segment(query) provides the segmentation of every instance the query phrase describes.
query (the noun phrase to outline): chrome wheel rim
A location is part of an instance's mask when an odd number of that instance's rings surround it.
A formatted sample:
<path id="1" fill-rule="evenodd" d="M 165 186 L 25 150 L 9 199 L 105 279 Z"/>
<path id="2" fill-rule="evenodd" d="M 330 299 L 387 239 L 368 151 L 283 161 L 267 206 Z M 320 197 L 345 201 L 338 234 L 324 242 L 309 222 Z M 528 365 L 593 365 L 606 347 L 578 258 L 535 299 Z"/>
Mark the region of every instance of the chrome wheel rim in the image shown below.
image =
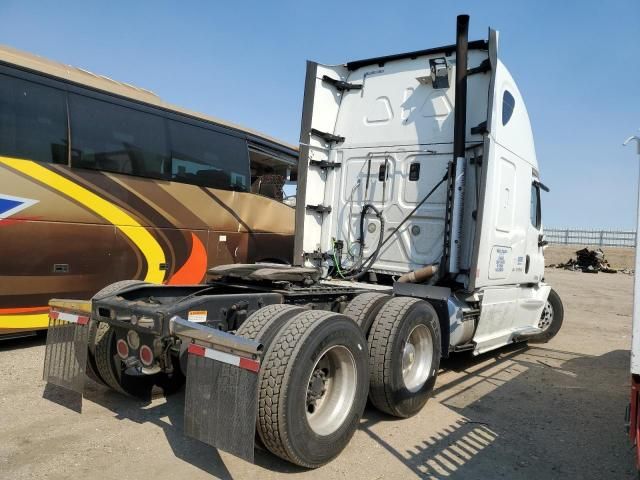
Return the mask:
<path id="1" fill-rule="evenodd" d="M 554 312 L 553 307 L 550 302 L 547 301 L 543 310 L 539 321 L 538 326 L 543 332 L 549 328 L 553 321 Z"/>
<path id="2" fill-rule="evenodd" d="M 337 345 L 328 348 L 321 354 L 316 362 L 309 378 L 306 396 L 306 417 L 310 427 L 316 434 L 324 436 L 329 435 L 339 429 L 350 412 L 356 396 L 357 382 L 356 364 L 352 353 L 344 346 Z"/>
<path id="3" fill-rule="evenodd" d="M 416 392 L 422 388 L 430 376 L 431 372 L 433 357 L 433 341 L 430 330 L 424 325 L 421 324 L 414 327 L 411 331 L 403 347 L 402 362 L 402 374 L 405 387 L 411 392 Z"/>

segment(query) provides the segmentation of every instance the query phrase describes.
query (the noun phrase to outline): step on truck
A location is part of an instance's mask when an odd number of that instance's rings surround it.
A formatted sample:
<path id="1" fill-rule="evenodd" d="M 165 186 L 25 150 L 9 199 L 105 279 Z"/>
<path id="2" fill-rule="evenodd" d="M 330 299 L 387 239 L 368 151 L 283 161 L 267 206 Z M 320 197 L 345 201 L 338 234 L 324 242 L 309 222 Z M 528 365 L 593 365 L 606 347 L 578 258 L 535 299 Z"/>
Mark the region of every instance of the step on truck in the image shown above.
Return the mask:
<path id="1" fill-rule="evenodd" d="M 310 468 L 320 467 L 338 455 L 355 433 L 367 401 L 389 416 L 410 417 L 422 409 L 433 391 L 441 359 L 461 350 L 480 354 L 514 342 L 547 341 L 559 331 L 563 316 L 562 301 L 545 281 L 540 197 L 542 189 L 531 128 L 523 97 L 499 56 L 498 32 L 490 29 L 488 40 L 468 42 L 468 16 L 459 16 L 456 44 L 330 66 L 308 61 L 302 115 L 294 255 L 294 266 L 260 263 L 225 265 L 210 269 L 206 284 L 178 286 L 126 281 L 110 285 L 87 301 L 51 300 L 44 376 L 49 385 L 82 395 L 86 376 L 124 394 L 149 398 L 153 391 L 173 392 L 185 385 L 185 434 L 250 461 L 257 443 L 288 462 Z"/>

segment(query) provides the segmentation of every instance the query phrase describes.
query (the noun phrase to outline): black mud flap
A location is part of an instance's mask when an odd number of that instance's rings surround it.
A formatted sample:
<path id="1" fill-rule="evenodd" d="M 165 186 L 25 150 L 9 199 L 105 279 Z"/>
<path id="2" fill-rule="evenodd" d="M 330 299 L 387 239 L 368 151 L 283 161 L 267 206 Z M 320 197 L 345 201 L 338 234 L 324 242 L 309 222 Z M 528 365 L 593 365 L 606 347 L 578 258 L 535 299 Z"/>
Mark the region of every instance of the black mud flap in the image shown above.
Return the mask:
<path id="1" fill-rule="evenodd" d="M 47 383 L 43 397 L 79 412 L 81 411 L 82 395 L 84 389 L 88 347 L 89 327 L 89 314 L 84 312 L 68 311 L 52 308 L 49 315 L 49 327 L 47 333 L 43 378 Z"/>
<path id="2" fill-rule="evenodd" d="M 251 462 L 254 460 L 254 446 L 258 391 L 258 373 L 260 365 L 258 360 L 232 354 L 192 343 L 189 347 L 187 374 L 185 409 L 185 434 L 221 450 L 225 451 Z"/>

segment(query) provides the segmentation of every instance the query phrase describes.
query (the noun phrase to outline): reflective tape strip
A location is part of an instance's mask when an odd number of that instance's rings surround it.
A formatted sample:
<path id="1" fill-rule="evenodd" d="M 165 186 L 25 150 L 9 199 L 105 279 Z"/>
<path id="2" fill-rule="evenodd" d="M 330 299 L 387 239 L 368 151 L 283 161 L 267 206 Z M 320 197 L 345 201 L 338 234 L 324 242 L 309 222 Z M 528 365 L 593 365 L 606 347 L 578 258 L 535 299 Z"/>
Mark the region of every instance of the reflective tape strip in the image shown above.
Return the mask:
<path id="1" fill-rule="evenodd" d="M 80 325 L 86 325 L 89 321 L 89 317 L 87 316 L 78 315 L 69 313 L 52 310 L 48 316 L 53 319 L 61 320 L 72 323 L 76 323 Z"/>
<path id="2" fill-rule="evenodd" d="M 188 353 L 215 360 L 232 365 L 236 366 L 240 368 L 254 372 L 258 372 L 260 368 L 260 363 L 259 361 L 246 358 L 209 348 L 194 344 L 190 344 L 188 348 Z"/>

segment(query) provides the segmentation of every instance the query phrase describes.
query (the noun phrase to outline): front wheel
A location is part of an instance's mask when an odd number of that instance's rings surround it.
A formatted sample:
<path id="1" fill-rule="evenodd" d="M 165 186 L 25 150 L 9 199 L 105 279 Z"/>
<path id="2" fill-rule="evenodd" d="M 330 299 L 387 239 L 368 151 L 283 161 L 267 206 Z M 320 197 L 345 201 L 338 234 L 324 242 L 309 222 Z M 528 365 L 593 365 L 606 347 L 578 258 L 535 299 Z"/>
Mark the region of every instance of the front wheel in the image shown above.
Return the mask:
<path id="1" fill-rule="evenodd" d="M 553 289 L 551 289 L 548 296 L 547 301 L 539 319 L 538 326 L 542 331 L 542 332 L 529 340 L 530 342 L 537 343 L 545 343 L 551 340 L 559 331 L 563 323 L 564 313 L 563 303 L 557 292 Z"/>

